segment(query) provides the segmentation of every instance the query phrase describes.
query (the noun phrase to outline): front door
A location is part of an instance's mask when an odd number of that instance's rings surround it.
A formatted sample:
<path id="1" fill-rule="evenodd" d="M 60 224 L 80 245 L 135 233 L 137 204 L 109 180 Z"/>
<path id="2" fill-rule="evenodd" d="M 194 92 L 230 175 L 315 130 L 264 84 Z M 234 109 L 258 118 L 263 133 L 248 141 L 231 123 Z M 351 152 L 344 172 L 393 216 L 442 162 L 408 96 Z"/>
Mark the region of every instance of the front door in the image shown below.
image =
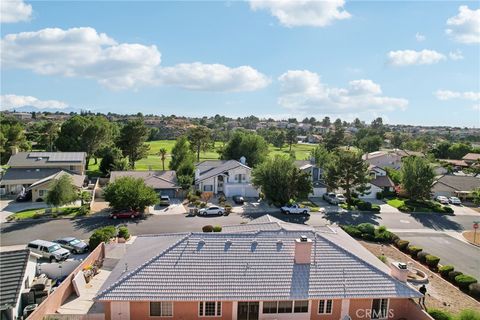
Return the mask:
<path id="1" fill-rule="evenodd" d="M 237 320 L 258 320 L 259 318 L 259 302 L 238 302 L 237 315 Z"/>

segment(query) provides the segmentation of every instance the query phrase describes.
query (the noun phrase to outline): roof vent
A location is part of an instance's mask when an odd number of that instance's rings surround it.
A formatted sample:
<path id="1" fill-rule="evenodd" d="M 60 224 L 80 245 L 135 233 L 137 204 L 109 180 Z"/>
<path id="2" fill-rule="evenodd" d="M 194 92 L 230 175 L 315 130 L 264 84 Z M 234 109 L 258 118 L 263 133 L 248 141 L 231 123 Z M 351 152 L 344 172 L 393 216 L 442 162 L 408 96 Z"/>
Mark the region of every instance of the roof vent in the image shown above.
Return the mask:
<path id="1" fill-rule="evenodd" d="M 307 242 L 308 240 L 307 236 L 303 235 L 300 236 L 300 241 L 303 242 Z"/>
<path id="2" fill-rule="evenodd" d="M 36 160 L 38 161 L 42 160 L 42 157 L 38 157 Z"/>
<path id="3" fill-rule="evenodd" d="M 283 245 L 283 241 L 280 239 L 277 240 L 277 245 Z"/>
<path id="4" fill-rule="evenodd" d="M 232 243 L 233 242 L 229 239 L 228 238 L 225 242 L 225 244 L 227 244 L 231 245 Z"/>

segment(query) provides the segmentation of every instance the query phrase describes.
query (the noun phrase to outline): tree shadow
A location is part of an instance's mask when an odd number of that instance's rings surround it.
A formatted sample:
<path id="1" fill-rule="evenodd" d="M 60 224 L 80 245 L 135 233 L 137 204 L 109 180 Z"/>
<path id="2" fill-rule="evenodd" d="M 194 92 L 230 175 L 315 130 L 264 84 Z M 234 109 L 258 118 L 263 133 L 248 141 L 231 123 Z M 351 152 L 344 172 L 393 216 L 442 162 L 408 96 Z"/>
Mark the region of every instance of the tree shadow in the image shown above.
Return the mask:
<path id="1" fill-rule="evenodd" d="M 74 219 L 72 221 L 73 228 L 76 230 L 81 230 L 87 232 L 91 232 L 99 228 L 107 226 L 113 226 L 117 227 L 123 225 L 128 227 L 132 225 L 137 225 L 149 219 L 150 215 L 146 215 L 142 217 L 131 219 L 126 218 L 124 219 L 112 219 L 107 216 L 101 215 L 103 216 L 86 217 Z"/>
<path id="2" fill-rule="evenodd" d="M 24 221 L 6 222 L 1 224 L 0 229 L 0 234 L 3 235 L 7 234 L 7 233 L 19 231 L 28 229 L 28 228 L 37 226 L 37 225 L 45 223 L 52 221 L 52 219 L 29 219 L 28 221 Z"/>
<path id="3" fill-rule="evenodd" d="M 425 227 L 428 228 L 441 231 L 446 230 L 450 230 L 461 231 L 465 229 L 458 223 L 449 219 L 447 215 L 441 215 L 434 213 L 410 213 L 411 216 Z"/>
<path id="4" fill-rule="evenodd" d="M 346 212 L 338 213 L 340 212 L 331 212 L 331 211 L 324 214 L 324 218 L 331 223 L 335 223 L 339 225 L 357 225 L 363 223 L 369 223 L 375 225 L 380 225 L 379 220 L 382 220 L 381 214 L 377 213 L 369 212 L 356 213 Z"/>

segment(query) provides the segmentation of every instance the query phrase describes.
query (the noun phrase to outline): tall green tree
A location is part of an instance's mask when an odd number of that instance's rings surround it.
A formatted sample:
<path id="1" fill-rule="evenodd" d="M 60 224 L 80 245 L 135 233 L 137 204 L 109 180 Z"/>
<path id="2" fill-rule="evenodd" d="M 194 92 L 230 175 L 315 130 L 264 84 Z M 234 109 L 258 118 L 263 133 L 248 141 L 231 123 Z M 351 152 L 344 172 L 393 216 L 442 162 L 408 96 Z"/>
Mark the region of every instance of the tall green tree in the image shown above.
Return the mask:
<path id="1" fill-rule="evenodd" d="M 224 148 L 220 150 L 221 159 L 228 160 L 233 159 L 238 161 L 243 155 L 246 159 L 247 165 L 254 167 L 263 162 L 267 158 L 268 152 L 268 145 L 264 138 L 256 134 L 239 131 L 236 131 L 232 136 Z"/>
<path id="2" fill-rule="evenodd" d="M 382 145 L 383 141 L 383 140 L 380 135 L 368 135 L 357 141 L 357 146 L 365 152 L 369 153 L 371 152 L 378 151 Z"/>
<path id="3" fill-rule="evenodd" d="M 67 174 L 64 174 L 57 179 L 53 181 L 48 191 L 46 198 L 46 203 L 57 208 L 57 212 L 59 207 L 65 205 L 74 201 L 78 198 L 78 194 L 72 182 L 71 176 Z"/>
<path id="4" fill-rule="evenodd" d="M 315 163 L 318 167 L 323 168 L 327 165 L 330 160 L 330 154 L 323 144 L 321 144 L 317 146 L 312 150 L 311 149 L 310 156 L 313 160 L 314 158 Z"/>
<path id="5" fill-rule="evenodd" d="M 60 131 L 60 125 L 56 122 L 52 121 L 48 121 L 42 120 L 43 121 L 33 122 L 27 129 L 27 137 L 29 141 L 36 142 L 36 148 L 43 149 L 47 151 L 54 151 L 55 143 L 56 140 Z"/>
<path id="6" fill-rule="evenodd" d="M 280 149 L 282 149 L 282 148 L 286 141 L 286 136 L 284 131 L 282 130 L 275 130 L 273 134 L 272 140 L 272 144 L 276 147 Z"/>
<path id="7" fill-rule="evenodd" d="M 131 167 L 134 169 L 136 161 L 141 159 L 147 157 L 150 146 L 144 142 L 148 141 L 147 140 L 149 135 L 149 130 L 144 123 L 143 118 L 133 120 L 129 120 L 120 130 L 120 135 L 117 142 L 117 146 L 121 149 L 124 156 L 128 158 Z"/>
<path id="8" fill-rule="evenodd" d="M 333 132 L 332 130 L 328 131 L 324 138 L 324 142 L 325 146 L 328 151 L 331 151 L 343 145 L 344 144 L 345 136 L 345 131 L 340 122 L 340 125 L 336 120 Z"/>
<path id="9" fill-rule="evenodd" d="M 411 156 L 404 159 L 402 163 L 401 174 L 401 183 L 404 190 L 412 200 L 425 199 L 429 199 L 431 189 L 435 175 L 433 170 L 428 161 L 420 157 Z"/>
<path id="10" fill-rule="evenodd" d="M 162 170 L 165 170 L 165 163 L 167 152 L 166 148 L 160 148 L 159 153 L 160 159 L 162 162 Z"/>
<path id="11" fill-rule="evenodd" d="M 105 200 L 109 202 L 109 205 L 115 209 L 131 209 L 143 212 L 147 206 L 155 205 L 158 201 L 158 196 L 154 189 L 146 185 L 142 178 L 137 179 L 132 177 L 122 177 L 109 184 L 108 184 L 104 191 Z"/>
<path id="12" fill-rule="evenodd" d="M 183 162 L 193 162 L 194 156 L 191 151 L 189 143 L 186 136 L 180 136 L 176 141 L 176 142 L 172 149 L 170 165 L 170 169 L 176 171 L 180 167 Z"/>
<path id="13" fill-rule="evenodd" d="M 406 137 L 399 132 L 395 132 L 391 138 L 391 140 L 390 142 L 392 147 L 395 148 L 401 148 L 402 144 L 406 141 Z"/>
<path id="14" fill-rule="evenodd" d="M 312 191 L 312 182 L 309 175 L 296 167 L 292 159 L 278 155 L 269 159 L 255 167 L 252 173 L 253 179 L 253 184 L 261 189 L 268 201 L 278 206 L 286 204 L 292 199 L 294 200 L 307 198 Z"/>
<path id="15" fill-rule="evenodd" d="M 202 126 L 196 126 L 196 127 L 189 129 L 187 133 L 187 136 L 190 143 L 190 146 L 195 153 L 196 153 L 197 161 L 200 161 L 200 151 L 208 151 L 212 146 L 211 141 L 212 143 L 212 133 L 210 129 L 206 127 Z"/>
<path id="16" fill-rule="evenodd" d="M 116 147 L 110 146 L 111 147 L 106 147 L 102 149 L 101 159 L 99 167 L 100 171 L 105 175 L 109 174 L 112 171 L 123 171 L 128 169 L 128 163 L 124 157 L 120 149 Z"/>
<path id="17" fill-rule="evenodd" d="M 288 130 L 286 136 L 286 142 L 288 143 L 289 147 L 289 151 L 290 153 L 292 149 L 292 145 L 296 143 L 297 141 L 297 133 L 295 129 L 291 128 L 289 129 Z"/>
<path id="18" fill-rule="evenodd" d="M 362 156 L 361 152 L 337 150 L 331 155 L 330 160 L 325 167 L 325 181 L 329 188 L 329 189 L 334 190 L 340 188 L 344 191 L 348 206 L 352 204 L 353 193 L 361 195 L 368 193 L 368 183 L 370 179 L 369 177 L 368 164 L 362 160 Z"/>
<path id="19" fill-rule="evenodd" d="M 24 124 L 12 116 L 7 116 L 0 113 L 0 156 L 1 164 L 5 164 L 9 159 L 13 151 L 26 151 L 31 149 L 31 143 L 27 139 L 25 135 L 25 128 Z"/>

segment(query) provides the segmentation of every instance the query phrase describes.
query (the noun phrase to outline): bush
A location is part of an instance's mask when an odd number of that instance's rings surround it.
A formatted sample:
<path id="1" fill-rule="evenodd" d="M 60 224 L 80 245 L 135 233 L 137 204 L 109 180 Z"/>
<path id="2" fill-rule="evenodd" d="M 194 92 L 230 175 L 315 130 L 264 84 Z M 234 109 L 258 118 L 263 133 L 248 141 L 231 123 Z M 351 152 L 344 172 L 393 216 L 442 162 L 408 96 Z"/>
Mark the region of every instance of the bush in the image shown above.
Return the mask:
<path id="1" fill-rule="evenodd" d="M 218 202 L 225 202 L 226 201 L 226 197 L 222 195 L 218 198 Z"/>
<path id="2" fill-rule="evenodd" d="M 379 200 L 383 199 L 384 197 L 383 192 L 377 192 L 376 195 L 376 199 Z"/>
<path id="3" fill-rule="evenodd" d="M 444 206 L 443 209 L 445 213 L 450 213 L 448 214 L 454 213 L 454 211 L 451 207 L 447 206 Z"/>
<path id="4" fill-rule="evenodd" d="M 464 274 L 462 272 L 458 271 L 452 271 L 448 273 L 448 280 L 452 282 L 456 282 L 455 281 L 456 276 Z"/>
<path id="5" fill-rule="evenodd" d="M 401 251 L 405 251 L 407 248 L 409 244 L 409 241 L 400 239 L 396 242 L 396 245 Z"/>
<path id="6" fill-rule="evenodd" d="M 480 299 L 480 283 L 473 283 L 469 285 L 469 294 L 473 297 L 477 299 Z"/>
<path id="7" fill-rule="evenodd" d="M 79 207 L 77 215 L 84 216 L 82 215 L 86 215 L 90 213 L 90 207 L 88 205 L 84 205 Z"/>
<path id="8" fill-rule="evenodd" d="M 426 262 L 426 256 L 429 255 L 427 252 L 423 251 L 417 253 L 417 259 L 421 262 L 425 264 Z"/>
<path id="9" fill-rule="evenodd" d="M 206 225 L 202 227 L 202 231 L 205 232 L 213 232 L 214 227 L 211 225 Z"/>
<path id="10" fill-rule="evenodd" d="M 375 241 L 375 235 L 373 235 L 369 233 L 362 233 L 361 236 L 361 238 L 367 241 Z"/>
<path id="11" fill-rule="evenodd" d="M 400 239 L 399 236 L 394 233 L 390 232 L 391 236 L 391 242 L 394 243 L 398 240 Z"/>
<path id="12" fill-rule="evenodd" d="M 428 255 L 424 258 L 426 258 L 426 263 L 430 268 L 435 269 L 436 269 L 440 260 L 440 258 L 436 256 L 432 255 Z"/>
<path id="13" fill-rule="evenodd" d="M 207 203 L 205 202 L 201 202 L 200 204 L 200 208 L 206 208 L 207 207 Z"/>
<path id="14" fill-rule="evenodd" d="M 471 276 L 462 274 L 461 275 L 457 275 L 455 278 L 455 283 L 459 288 L 463 290 L 467 290 L 468 289 L 470 284 L 472 284 L 477 283 L 477 279 Z"/>
<path id="15" fill-rule="evenodd" d="M 398 206 L 398 210 L 401 210 L 399 211 L 404 212 L 409 213 L 413 211 L 413 208 L 405 204 L 403 205 L 399 207 Z"/>
<path id="16" fill-rule="evenodd" d="M 189 199 L 189 202 L 194 203 L 200 200 L 200 197 L 196 195 L 192 194 L 188 199 Z"/>
<path id="17" fill-rule="evenodd" d="M 443 278 L 448 279 L 449 273 L 452 271 L 454 271 L 454 267 L 450 265 L 444 265 L 446 266 L 441 266 L 438 271 Z"/>
<path id="18" fill-rule="evenodd" d="M 372 224 L 368 223 L 362 223 L 357 226 L 357 229 L 363 234 L 369 234 L 373 236 L 375 232 L 375 228 Z"/>
<path id="19" fill-rule="evenodd" d="M 381 227 L 375 230 L 375 238 L 374 236 L 375 241 L 387 243 L 391 242 L 393 234 L 385 229 L 381 229 L 383 228 Z"/>
<path id="20" fill-rule="evenodd" d="M 371 211 L 376 212 L 380 212 L 381 208 L 379 205 L 373 204 L 371 207 Z"/>
<path id="21" fill-rule="evenodd" d="M 469 309 L 465 309 L 464 311 L 463 309 L 457 317 L 457 320 L 480 320 L 480 312 L 475 310 Z"/>
<path id="22" fill-rule="evenodd" d="M 383 255 L 378 256 L 378 258 L 384 263 L 388 262 L 387 261 L 387 258 Z"/>
<path id="23" fill-rule="evenodd" d="M 213 227 L 213 232 L 221 232 L 222 231 L 222 227 L 218 225 L 217 225 Z"/>
<path id="24" fill-rule="evenodd" d="M 128 239 L 130 238 L 130 236 L 128 228 L 125 226 L 121 226 L 121 228 L 120 226 L 118 230 L 118 234 L 117 236 L 121 238 Z"/>
<path id="25" fill-rule="evenodd" d="M 417 254 L 421 251 L 423 250 L 423 248 L 411 245 L 409 247 L 408 245 L 408 250 L 409 254 L 413 257 L 411 258 L 417 258 Z"/>
<path id="26" fill-rule="evenodd" d="M 225 207 L 225 211 L 228 215 L 229 212 L 230 214 L 232 210 L 232 206 L 230 204 L 226 204 Z"/>
<path id="27" fill-rule="evenodd" d="M 342 229 L 351 236 L 355 238 L 360 238 L 362 233 L 357 228 L 357 227 L 349 225 L 345 225 L 347 226 L 342 226 Z"/>
<path id="28" fill-rule="evenodd" d="M 370 202 L 360 201 L 362 200 L 358 201 L 356 205 L 358 209 L 358 210 L 363 211 L 371 211 L 372 207 L 372 204 Z"/>
<path id="29" fill-rule="evenodd" d="M 90 237 L 89 240 L 89 247 L 93 250 L 102 242 L 106 243 L 112 238 L 116 236 L 116 228 L 113 226 L 109 226 L 97 229 L 96 229 Z"/>
<path id="30" fill-rule="evenodd" d="M 442 310 L 436 309 L 429 309 L 428 312 L 429 315 L 436 320 L 453 320 L 453 318 L 451 314 Z"/>
<path id="31" fill-rule="evenodd" d="M 34 219 L 38 219 L 42 217 L 44 215 L 41 213 L 34 213 L 32 217 Z"/>

